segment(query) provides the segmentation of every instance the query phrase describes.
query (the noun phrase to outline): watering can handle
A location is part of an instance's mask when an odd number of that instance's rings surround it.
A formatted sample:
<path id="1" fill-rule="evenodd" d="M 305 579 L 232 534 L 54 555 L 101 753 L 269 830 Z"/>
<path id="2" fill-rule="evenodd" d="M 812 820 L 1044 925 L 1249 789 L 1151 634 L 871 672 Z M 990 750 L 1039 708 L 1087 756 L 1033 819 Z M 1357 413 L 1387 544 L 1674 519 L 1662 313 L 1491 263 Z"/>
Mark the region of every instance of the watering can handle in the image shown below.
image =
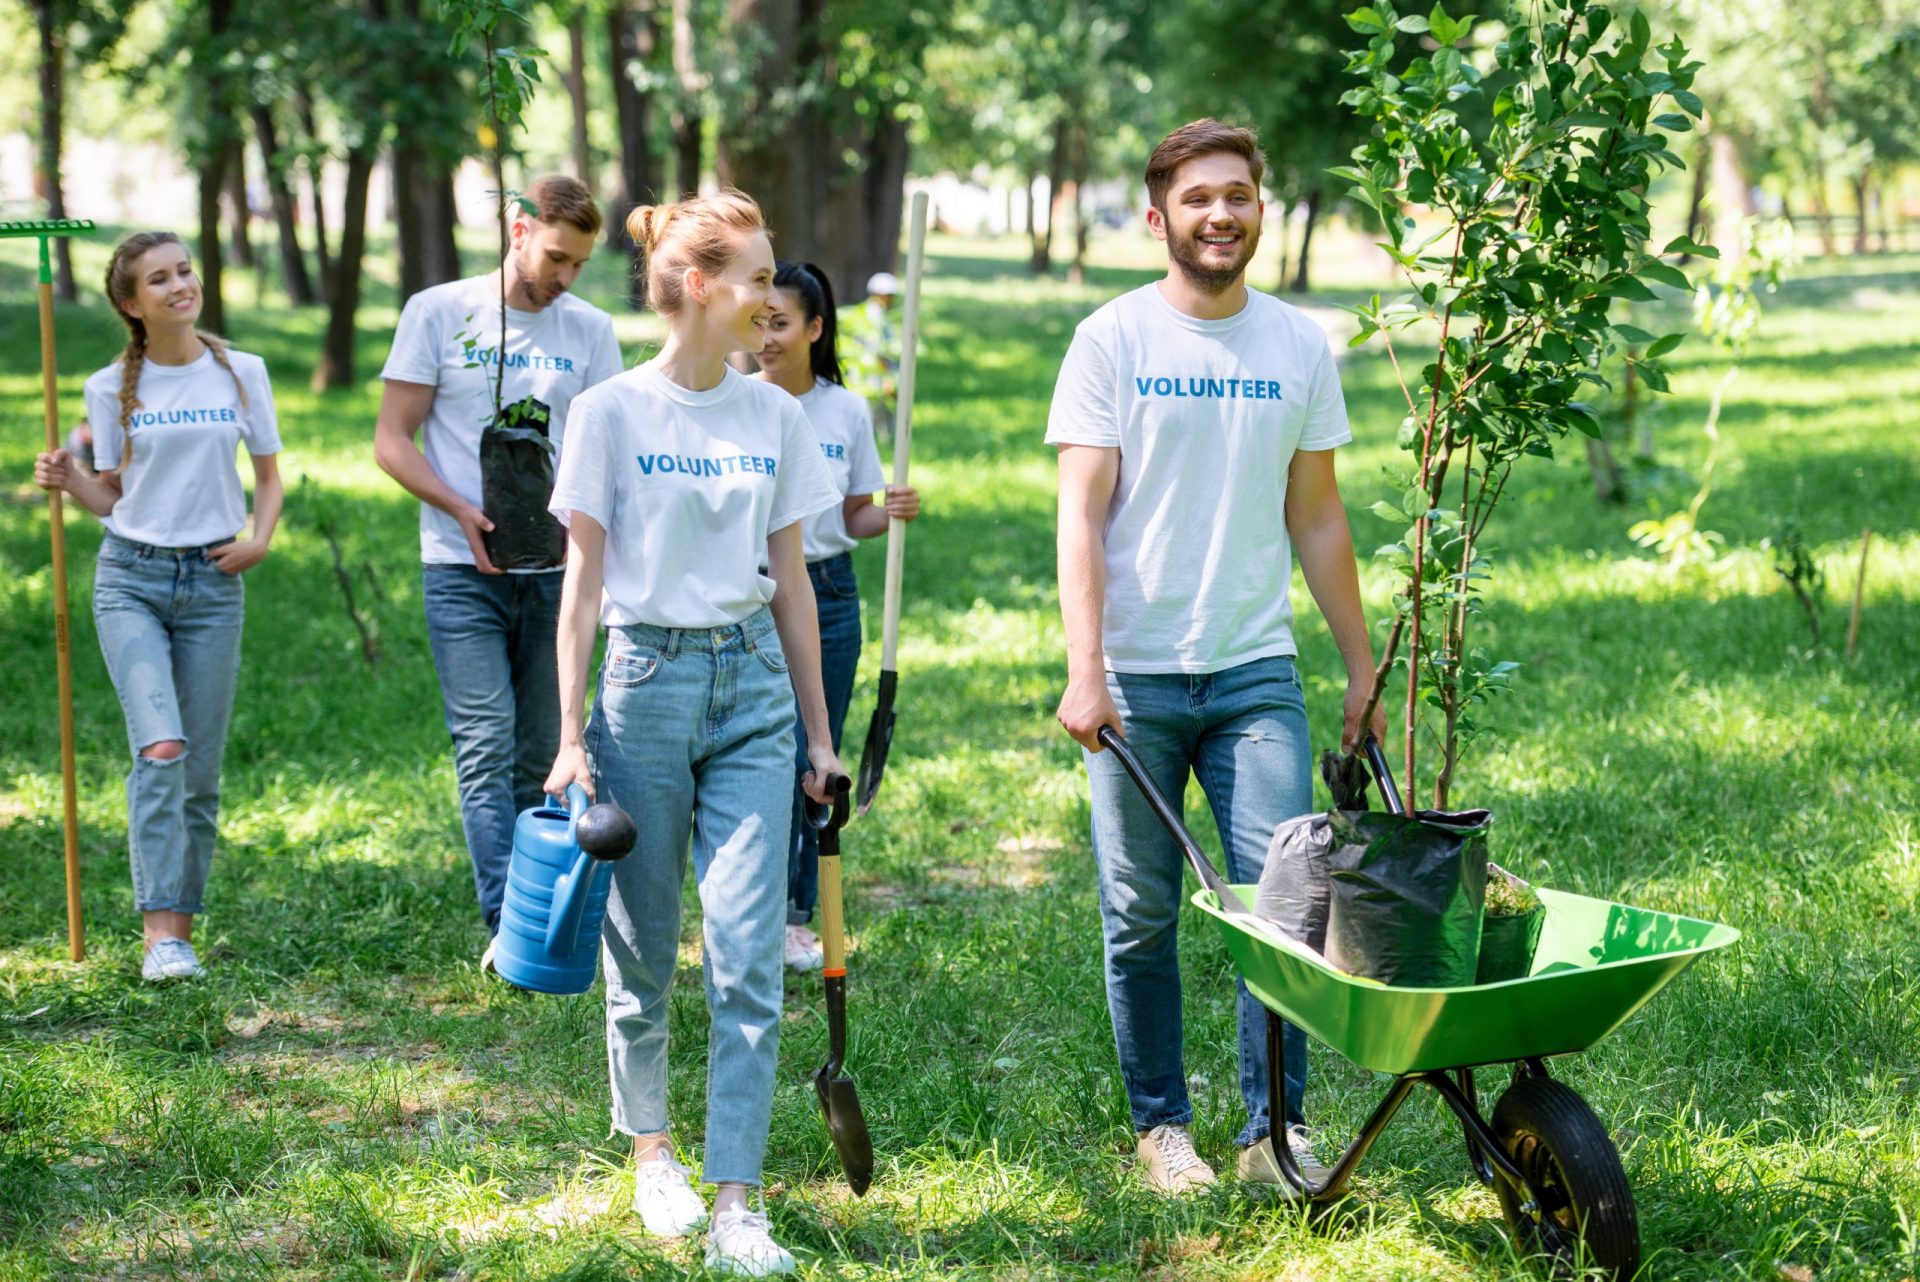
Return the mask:
<path id="1" fill-rule="evenodd" d="M 553 808 L 566 810 L 570 816 L 568 839 L 570 843 L 575 843 L 577 826 L 580 817 L 592 802 L 583 786 L 576 782 L 568 784 L 564 799 L 557 797 L 550 793 L 546 795 L 546 800 Z"/>

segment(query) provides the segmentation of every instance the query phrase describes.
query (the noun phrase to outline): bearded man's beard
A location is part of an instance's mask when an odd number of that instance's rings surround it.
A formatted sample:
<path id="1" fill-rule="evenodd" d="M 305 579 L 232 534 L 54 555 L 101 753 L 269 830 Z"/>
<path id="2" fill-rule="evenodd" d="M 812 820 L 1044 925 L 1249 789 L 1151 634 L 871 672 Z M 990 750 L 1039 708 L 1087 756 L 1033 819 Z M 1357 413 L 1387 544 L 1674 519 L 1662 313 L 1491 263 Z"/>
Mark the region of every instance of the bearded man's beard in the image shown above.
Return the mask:
<path id="1" fill-rule="evenodd" d="M 1240 252 L 1230 264 L 1219 265 L 1203 262 L 1199 236 L 1205 232 L 1205 227 L 1189 236 L 1168 238 L 1171 261 L 1198 290 L 1211 295 L 1218 295 L 1234 284 L 1242 275 L 1257 249 L 1261 227 L 1256 223 L 1241 228 L 1243 239 Z"/>

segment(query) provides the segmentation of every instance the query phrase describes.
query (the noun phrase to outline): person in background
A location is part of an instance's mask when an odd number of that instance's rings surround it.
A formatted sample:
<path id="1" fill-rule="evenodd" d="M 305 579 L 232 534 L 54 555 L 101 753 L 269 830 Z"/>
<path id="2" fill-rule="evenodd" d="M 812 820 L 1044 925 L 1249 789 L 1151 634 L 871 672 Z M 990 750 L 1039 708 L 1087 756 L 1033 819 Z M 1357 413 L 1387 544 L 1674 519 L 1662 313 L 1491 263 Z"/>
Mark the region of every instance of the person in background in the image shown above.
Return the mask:
<path id="1" fill-rule="evenodd" d="M 195 917 L 201 914 L 218 832 L 221 769 L 240 665 L 244 606 L 242 575 L 264 560 L 283 505 L 278 425 L 265 363 L 196 328 L 204 304 L 201 284 L 183 242 L 170 231 L 129 235 L 115 250 L 106 272 L 106 295 L 129 334 L 119 359 L 89 377 L 83 389 L 99 473 L 80 465 L 67 447 L 37 456 L 34 473 L 39 486 L 66 491 L 106 526 L 93 584 L 93 612 L 103 656 L 124 714 L 132 763 L 127 779 L 128 846 L 136 908 L 142 913 L 145 945 L 141 976 L 152 983 L 204 975 L 191 941 Z M 251 460 L 255 488 L 251 530 L 235 451 L 244 444 Z"/>
<path id="2" fill-rule="evenodd" d="M 757 355 L 760 378 L 796 396 L 819 441 L 822 453 L 843 503 L 803 523 L 803 553 L 817 605 L 823 677 L 832 742 L 838 752 L 854 686 L 862 643 L 860 599 L 851 554 L 856 541 L 885 534 L 893 517 L 912 522 L 920 512 L 919 496 L 912 487 L 886 485 L 865 404 L 845 386 L 838 352 L 833 291 L 824 272 L 810 263 L 778 262 L 774 282 L 777 300 Z M 817 899 L 818 834 L 805 820 L 805 795 L 800 783 L 809 769 L 803 738 L 797 759 L 784 957 L 787 966 L 800 971 L 820 970 L 824 960 L 820 942 L 810 926 Z M 873 503 L 874 493 L 883 491 L 883 503 Z M 804 725 L 797 705 L 796 725 Z"/>
<path id="3" fill-rule="evenodd" d="M 454 755 L 461 818 L 481 917 L 490 937 L 497 932 L 517 813 L 542 801 L 540 783 L 557 747 L 559 705 L 554 650 L 562 576 L 560 565 L 503 572 L 490 561 L 484 536 L 494 525 L 482 508 L 481 432 L 493 417 L 493 383 L 504 360 L 503 406 L 531 396 L 549 410 L 551 440 L 559 447 L 572 398 L 620 372 L 623 363 L 609 314 L 567 292 L 595 250 L 603 219 L 587 187 L 572 178 L 551 175 L 533 182 L 511 224 L 511 250 L 496 272 L 435 286 L 413 295 L 403 310 L 383 373 L 384 387 L 374 434 L 379 466 L 420 500 L 420 539 L 425 617 Z M 506 285 L 505 341 L 500 336 L 502 275 Z M 491 940 L 480 964 L 491 966 Z"/>
<path id="4" fill-rule="evenodd" d="M 854 389 L 868 401 L 874 435 L 882 443 L 891 442 L 901 350 L 891 311 L 894 298 L 899 292 L 899 283 L 892 273 L 881 271 L 868 278 L 866 300 L 847 311 L 840 321 L 850 344 L 849 371 Z"/>

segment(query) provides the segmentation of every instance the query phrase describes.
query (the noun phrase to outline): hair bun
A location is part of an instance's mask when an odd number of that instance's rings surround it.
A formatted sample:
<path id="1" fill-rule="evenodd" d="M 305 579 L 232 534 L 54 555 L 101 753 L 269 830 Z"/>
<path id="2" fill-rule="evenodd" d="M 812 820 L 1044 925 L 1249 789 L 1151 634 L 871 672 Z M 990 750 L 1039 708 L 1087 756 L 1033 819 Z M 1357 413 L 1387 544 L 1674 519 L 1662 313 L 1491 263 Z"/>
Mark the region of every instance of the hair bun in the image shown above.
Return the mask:
<path id="1" fill-rule="evenodd" d="M 626 226 L 629 237 L 649 253 L 658 245 L 668 223 L 675 211 L 676 205 L 669 203 L 662 205 L 649 205 L 636 207 L 627 217 Z"/>

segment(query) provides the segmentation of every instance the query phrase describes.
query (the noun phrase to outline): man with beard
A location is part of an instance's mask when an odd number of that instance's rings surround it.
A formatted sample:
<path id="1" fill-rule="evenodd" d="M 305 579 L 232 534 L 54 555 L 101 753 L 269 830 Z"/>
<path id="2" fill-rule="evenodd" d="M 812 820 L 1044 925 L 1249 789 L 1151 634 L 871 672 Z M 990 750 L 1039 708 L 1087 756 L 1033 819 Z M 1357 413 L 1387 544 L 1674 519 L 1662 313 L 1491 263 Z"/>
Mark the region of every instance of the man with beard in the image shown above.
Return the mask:
<path id="1" fill-rule="evenodd" d="M 1335 478 L 1334 448 L 1352 438 L 1326 336 L 1300 311 L 1244 284 L 1261 233 L 1263 157 L 1254 133 L 1205 118 L 1177 129 L 1155 149 L 1146 169 L 1149 227 L 1170 253 L 1166 277 L 1115 299 L 1080 324 L 1058 377 L 1046 439 L 1059 449 L 1058 575 L 1068 650 L 1068 682 L 1057 716 L 1085 751 L 1105 945 L 1107 995 L 1144 1178 L 1156 1190 L 1173 1193 L 1215 1182 L 1213 1170 L 1194 1152 L 1185 1066 L 1176 937 L 1183 876 L 1182 855 L 1097 736 L 1104 725 L 1120 732 L 1176 807 L 1196 774 L 1222 834 L 1230 882 L 1258 882 L 1275 828 L 1311 808 L 1310 748 L 1288 594 L 1293 549 L 1348 670 L 1342 746 L 1356 743 L 1374 666 L 1348 526 Z M 1264 1012 L 1242 983 L 1238 995 L 1240 1086 L 1250 1118 L 1238 1137 L 1240 1177 L 1282 1184 L 1269 1145 L 1270 1127 L 1284 1123 L 1290 1148 L 1310 1178 L 1325 1177 L 1304 1136 L 1305 1035 L 1289 1025 L 1285 1040 L 1285 1119 L 1268 1119 Z"/>
<path id="2" fill-rule="evenodd" d="M 622 371 L 622 361 L 609 314 L 567 293 L 594 250 L 602 219 L 587 187 L 570 177 L 548 176 L 530 185 L 512 219 L 510 251 L 497 272 L 434 286 L 407 300 L 383 374 L 384 388 L 376 426 L 375 454 L 381 467 L 421 501 L 420 538 L 426 621 L 454 753 L 461 814 L 481 915 L 490 935 L 497 930 L 517 812 L 540 801 L 546 772 L 558 750 L 559 706 L 555 646 L 562 566 L 501 570 L 489 556 L 485 535 L 495 525 L 483 509 L 482 431 L 494 418 L 493 381 L 503 365 L 502 406 L 531 397 L 547 408 L 550 440 L 558 447 L 572 398 Z M 503 276 L 507 292 L 503 342 L 500 298 Z"/>

